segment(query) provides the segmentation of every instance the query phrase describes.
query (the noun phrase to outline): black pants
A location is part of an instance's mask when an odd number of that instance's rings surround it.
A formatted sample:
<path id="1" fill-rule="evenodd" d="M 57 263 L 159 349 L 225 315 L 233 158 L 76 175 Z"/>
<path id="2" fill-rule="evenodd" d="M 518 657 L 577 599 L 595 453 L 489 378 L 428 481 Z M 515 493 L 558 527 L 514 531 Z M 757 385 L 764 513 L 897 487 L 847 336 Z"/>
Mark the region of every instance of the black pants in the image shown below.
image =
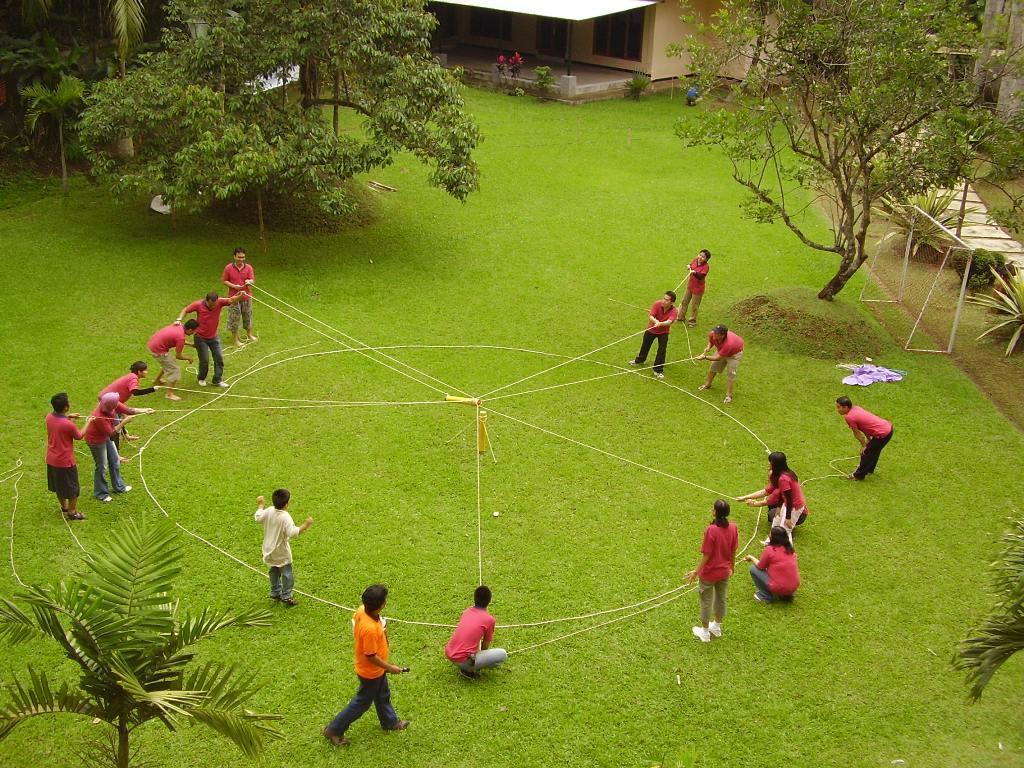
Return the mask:
<path id="1" fill-rule="evenodd" d="M 651 346 L 656 338 L 658 342 L 658 349 L 656 353 L 653 370 L 658 373 L 662 372 L 666 357 L 667 351 L 668 333 L 660 334 L 655 334 L 650 331 L 645 331 L 640 350 L 635 360 L 636 363 L 643 364 L 646 360 Z"/>
<path id="2" fill-rule="evenodd" d="M 874 437 L 870 438 L 861 456 L 860 462 L 858 467 L 853 474 L 857 479 L 862 479 L 868 474 L 873 473 L 875 469 L 882 450 L 888 443 L 891 440 L 894 430 L 890 430 L 889 434 L 880 438 Z"/>

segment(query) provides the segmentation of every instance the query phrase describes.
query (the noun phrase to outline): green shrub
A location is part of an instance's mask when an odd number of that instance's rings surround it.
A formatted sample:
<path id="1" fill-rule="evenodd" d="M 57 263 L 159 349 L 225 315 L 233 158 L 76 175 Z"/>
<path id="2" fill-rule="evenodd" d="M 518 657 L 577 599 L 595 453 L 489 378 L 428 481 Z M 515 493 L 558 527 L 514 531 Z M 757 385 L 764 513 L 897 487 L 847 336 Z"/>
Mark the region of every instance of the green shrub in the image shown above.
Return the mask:
<path id="1" fill-rule="evenodd" d="M 551 68 L 547 66 L 539 66 L 534 68 L 534 83 L 535 87 L 542 95 L 546 95 L 554 86 L 555 82 L 555 78 L 551 72 Z"/>
<path id="2" fill-rule="evenodd" d="M 642 95 L 651 85 L 651 80 L 646 74 L 640 71 L 635 71 L 631 79 L 626 82 L 627 95 L 631 98 L 638 100 Z"/>
<path id="3" fill-rule="evenodd" d="M 993 284 L 995 280 L 994 275 L 999 274 L 1005 277 L 1007 273 L 1007 264 L 1005 256 L 1001 253 L 982 249 L 974 251 L 974 256 L 968 281 L 968 286 L 971 291 L 983 291 Z M 963 270 L 966 260 L 966 254 L 961 251 L 956 251 L 954 258 L 955 265 L 959 271 Z"/>

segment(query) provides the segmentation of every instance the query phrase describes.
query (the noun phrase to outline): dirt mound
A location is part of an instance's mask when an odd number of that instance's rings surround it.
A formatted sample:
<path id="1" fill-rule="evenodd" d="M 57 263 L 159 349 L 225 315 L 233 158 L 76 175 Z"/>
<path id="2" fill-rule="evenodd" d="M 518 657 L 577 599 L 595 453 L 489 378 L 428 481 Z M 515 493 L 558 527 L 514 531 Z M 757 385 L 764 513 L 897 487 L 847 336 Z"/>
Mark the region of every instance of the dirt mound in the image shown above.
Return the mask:
<path id="1" fill-rule="evenodd" d="M 787 352 L 823 359 L 848 360 L 876 355 L 886 345 L 877 331 L 857 308 L 839 300 L 828 302 L 818 299 L 811 289 L 782 289 L 771 293 L 752 296 L 734 305 L 729 311 L 731 322 L 742 334 L 761 344 Z"/>

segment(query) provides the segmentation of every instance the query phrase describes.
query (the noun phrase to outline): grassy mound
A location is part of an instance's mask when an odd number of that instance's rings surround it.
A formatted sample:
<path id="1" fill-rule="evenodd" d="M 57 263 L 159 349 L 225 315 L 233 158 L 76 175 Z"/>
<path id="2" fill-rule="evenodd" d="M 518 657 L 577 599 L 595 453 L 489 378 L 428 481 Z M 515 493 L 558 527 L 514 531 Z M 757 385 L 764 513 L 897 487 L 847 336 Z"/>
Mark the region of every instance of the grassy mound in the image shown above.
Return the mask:
<path id="1" fill-rule="evenodd" d="M 339 215 L 330 214 L 321 208 L 312 194 L 304 191 L 272 191 L 264 195 L 263 208 L 265 225 L 269 231 L 309 234 L 336 233 L 370 224 L 376 219 L 377 201 L 373 193 L 363 184 L 352 180 L 343 185 L 348 209 Z M 246 193 L 236 198 L 211 205 L 210 211 L 214 218 L 227 222 L 258 225 L 258 218 L 256 197 L 254 193 Z"/>
<path id="2" fill-rule="evenodd" d="M 803 287 L 792 287 L 752 296 L 732 306 L 728 314 L 733 324 L 744 329 L 746 335 L 761 344 L 785 351 L 821 359 L 854 359 L 877 354 L 884 344 L 878 333 L 851 303 L 838 301 L 826 302 L 817 298 L 814 290 Z"/>

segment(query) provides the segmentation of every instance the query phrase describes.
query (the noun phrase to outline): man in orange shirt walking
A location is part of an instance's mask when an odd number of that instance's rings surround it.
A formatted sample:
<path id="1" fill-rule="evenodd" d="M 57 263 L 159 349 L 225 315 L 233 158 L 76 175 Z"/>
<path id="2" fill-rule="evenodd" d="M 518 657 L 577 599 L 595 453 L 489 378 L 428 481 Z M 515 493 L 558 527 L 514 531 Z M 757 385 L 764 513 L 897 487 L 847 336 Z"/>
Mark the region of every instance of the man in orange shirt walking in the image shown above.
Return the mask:
<path id="1" fill-rule="evenodd" d="M 355 671 L 359 681 L 359 688 L 348 704 L 323 731 L 323 736 L 335 746 L 346 746 L 351 743 L 344 735 L 349 726 L 362 716 L 372 704 L 375 708 L 382 728 L 387 731 L 400 731 L 408 727 L 410 721 L 399 719 L 390 702 L 390 691 L 387 674 L 397 674 L 410 671 L 408 667 L 402 668 L 389 663 L 389 645 L 384 618 L 380 614 L 385 606 L 388 593 L 387 586 L 376 584 L 365 589 L 362 595 L 362 606 L 353 614 L 354 658 Z"/>

